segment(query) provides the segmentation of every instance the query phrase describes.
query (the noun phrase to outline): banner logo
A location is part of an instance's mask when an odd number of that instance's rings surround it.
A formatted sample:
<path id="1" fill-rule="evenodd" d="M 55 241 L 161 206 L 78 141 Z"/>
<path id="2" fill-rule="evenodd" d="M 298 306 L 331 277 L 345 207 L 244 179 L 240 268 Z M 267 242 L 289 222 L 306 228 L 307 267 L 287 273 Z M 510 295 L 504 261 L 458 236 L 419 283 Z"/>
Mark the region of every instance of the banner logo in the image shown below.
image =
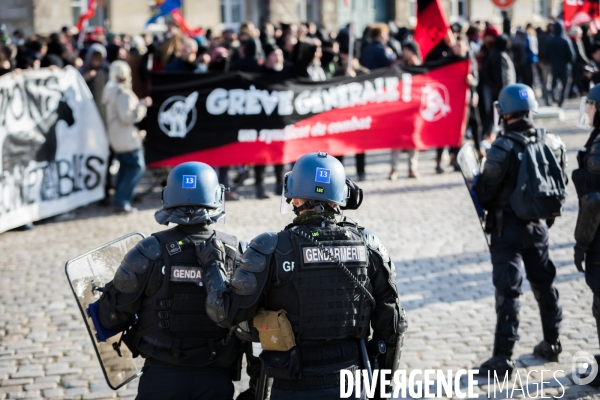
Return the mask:
<path id="1" fill-rule="evenodd" d="M 184 138 L 187 134 L 195 125 L 197 118 L 197 111 L 195 105 L 198 98 L 198 92 L 196 91 L 186 97 L 182 96 L 173 96 L 164 101 L 159 109 L 158 120 L 160 128 L 167 136 L 177 138 Z"/>
<path id="2" fill-rule="evenodd" d="M 428 83 L 422 90 L 421 103 L 419 112 L 421 116 L 425 121 L 432 122 L 436 121 L 446 116 L 451 111 L 450 104 L 450 98 L 448 90 L 445 85 L 438 83 Z"/>

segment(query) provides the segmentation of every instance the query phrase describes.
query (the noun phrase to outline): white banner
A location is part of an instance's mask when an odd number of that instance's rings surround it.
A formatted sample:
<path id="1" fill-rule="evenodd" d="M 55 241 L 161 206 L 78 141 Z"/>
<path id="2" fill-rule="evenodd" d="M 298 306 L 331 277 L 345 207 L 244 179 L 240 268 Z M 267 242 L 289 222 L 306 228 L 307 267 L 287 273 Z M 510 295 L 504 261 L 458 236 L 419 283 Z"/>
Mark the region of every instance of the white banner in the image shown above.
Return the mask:
<path id="1" fill-rule="evenodd" d="M 91 94 L 78 71 L 71 67 L 53 70 L 25 71 L 19 74 L 11 73 L 0 78 L 0 141 L 2 145 L 0 187 L 0 233 L 30 222 L 60 214 L 103 198 L 106 166 L 109 146 L 103 123 Z"/>

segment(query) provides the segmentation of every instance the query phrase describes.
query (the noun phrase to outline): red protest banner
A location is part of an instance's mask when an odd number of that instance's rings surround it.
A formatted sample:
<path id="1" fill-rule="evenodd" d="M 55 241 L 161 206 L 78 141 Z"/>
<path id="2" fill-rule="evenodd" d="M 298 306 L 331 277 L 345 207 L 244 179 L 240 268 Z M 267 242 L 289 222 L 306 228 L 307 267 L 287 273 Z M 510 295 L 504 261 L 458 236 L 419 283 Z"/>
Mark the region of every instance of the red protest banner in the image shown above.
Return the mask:
<path id="1" fill-rule="evenodd" d="M 567 28 L 578 25 L 588 23 L 598 18 L 600 14 L 599 4 L 597 0 L 564 0 L 563 15 L 565 27 Z"/>
<path id="2" fill-rule="evenodd" d="M 274 164 L 292 162 L 307 152 L 324 151 L 334 155 L 362 152 L 369 149 L 403 148 L 425 149 L 435 147 L 460 145 L 465 124 L 468 64 L 465 60 L 420 73 L 411 73 L 396 69 L 381 70 L 358 78 L 300 84 L 297 80 L 262 90 L 260 78 L 241 73 L 239 79 L 210 77 L 194 83 L 173 83 L 169 77 L 164 77 L 165 85 L 155 84 L 152 97 L 157 99 L 157 105 L 149 113 L 150 122 L 146 146 L 146 158 L 150 167 L 173 166 L 186 161 L 201 161 L 214 166 L 241 164 Z M 170 86 L 174 91 L 165 91 Z"/>

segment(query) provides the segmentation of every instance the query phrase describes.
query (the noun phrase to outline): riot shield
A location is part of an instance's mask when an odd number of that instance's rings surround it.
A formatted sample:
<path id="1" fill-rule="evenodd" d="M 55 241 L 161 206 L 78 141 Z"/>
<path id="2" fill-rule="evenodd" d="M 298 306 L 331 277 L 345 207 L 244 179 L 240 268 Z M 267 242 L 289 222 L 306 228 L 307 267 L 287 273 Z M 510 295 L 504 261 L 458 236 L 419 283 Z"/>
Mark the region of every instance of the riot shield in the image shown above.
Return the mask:
<path id="1" fill-rule="evenodd" d="M 487 243 L 489 248 L 490 242 L 489 237 L 485 230 L 485 225 L 486 213 L 479 201 L 475 192 L 472 188 L 476 178 L 480 173 L 480 169 L 479 160 L 476 151 L 471 143 L 466 143 L 460 150 L 457 156 L 457 162 L 459 165 L 466 185 L 473 202 L 479 221 Z"/>
<path id="2" fill-rule="evenodd" d="M 140 357 L 134 359 L 129 349 L 124 345 L 117 351 L 121 334 L 120 333 L 101 342 L 97 338 L 97 332 L 88 311 L 88 307 L 99 299 L 101 294 L 100 288 L 113 279 L 115 273 L 126 253 L 145 237 L 140 233 L 134 232 L 106 244 L 68 261 L 65 267 L 65 271 L 89 334 L 108 385 L 115 391 L 119 388 L 141 375 L 144 360 Z"/>

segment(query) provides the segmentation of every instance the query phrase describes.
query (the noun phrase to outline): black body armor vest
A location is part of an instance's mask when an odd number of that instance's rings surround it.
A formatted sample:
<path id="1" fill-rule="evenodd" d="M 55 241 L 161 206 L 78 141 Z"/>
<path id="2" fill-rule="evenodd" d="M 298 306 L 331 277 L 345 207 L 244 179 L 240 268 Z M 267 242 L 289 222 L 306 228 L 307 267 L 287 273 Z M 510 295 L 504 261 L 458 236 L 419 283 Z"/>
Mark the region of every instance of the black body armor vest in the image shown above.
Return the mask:
<path id="1" fill-rule="evenodd" d="M 161 273 L 162 282 L 157 292 L 153 295 L 144 299 L 138 318 L 136 333 L 137 342 L 144 341 L 160 349 L 170 350 L 173 359 L 168 361 L 175 364 L 186 363 L 186 360 L 197 359 L 214 360 L 222 357 L 226 358 L 235 357 L 230 360 L 223 360 L 226 365 L 231 365 L 238 353 L 223 349 L 228 354 L 221 354 L 223 345 L 230 341 L 229 330 L 219 327 L 206 315 L 205 304 L 207 295 L 201 280 L 202 268 L 198 263 L 194 245 L 205 240 L 207 235 L 188 235 L 176 228 L 152 234 L 161 244 L 164 263 Z M 228 273 L 232 270 L 236 258 L 237 238 L 220 232 L 215 232 L 217 237 L 226 245 Z M 151 358 L 165 358 L 150 354 Z"/>
<path id="2" fill-rule="evenodd" d="M 316 340 L 366 338 L 369 333 L 370 315 L 372 311 L 371 303 L 361 289 L 357 288 L 332 258 L 328 252 L 304 237 L 298 235 L 297 232 L 303 232 L 331 251 L 371 293 L 372 289 L 368 276 L 369 254 L 364 237 L 357 227 L 332 225 L 326 227 L 298 226 L 278 233 L 278 243 L 274 253 L 278 271 L 292 272 L 283 282 L 272 284 L 266 298 L 266 308 L 270 310 L 285 309 L 298 342 Z"/>

